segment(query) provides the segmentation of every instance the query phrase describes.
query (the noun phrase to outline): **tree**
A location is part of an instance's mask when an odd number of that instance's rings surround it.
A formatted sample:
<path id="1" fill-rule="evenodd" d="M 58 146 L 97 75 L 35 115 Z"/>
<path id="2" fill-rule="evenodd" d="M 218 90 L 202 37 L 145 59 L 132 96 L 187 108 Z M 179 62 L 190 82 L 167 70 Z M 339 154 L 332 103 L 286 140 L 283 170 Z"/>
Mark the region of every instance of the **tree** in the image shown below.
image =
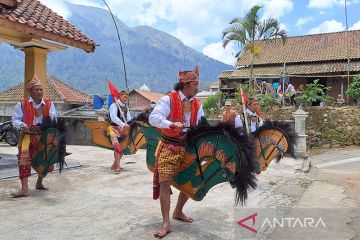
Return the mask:
<path id="1" fill-rule="evenodd" d="M 353 80 L 351 84 L 349 86 L 346 92 L 346 95 L 355 98 L 357 101 L 358 106 L 360 103 L 360 75 L 356 75 Z"/>
<path id="2" fill-rule="evenodd" d="M 238 17 L 229 22 L 231 26 L 223 30 L 222 34 L 223 44 L 224 49 L 230 42 L 234 42 L 239 48 L 239 50 L 234 57 L 239 58 L 240 54 L 250 51 L 251 56 L 250 71 L 250 86 L 252 81 L 253 73 L 253 67 L 254 57 L 259 54 L 261 50 L 259 43 L 261 41 L 275 41 L 280 38 L 284 45 L 286 40 L 287 35 L 285 30 L 281 29 L 279 21 L 273 18 L 264 19 L 260 19 L 259 11 L 262 7 L 255 4 L 246 15 L 245 18 Z"/>
<path id="3" fill-rule="evenodd" d="M 315 102 L 320 101 L 325 103 L 330 101 L 332 99 L 330 96 L 326 95 L 325 91 L 330 89 L 330 87 L 326 87 L 323 85 L 319 83 L 319 79 L 313 81 L 313 83 L 307 84 L 304 88 L 302 92 L 296 99 L 305 104 L 305 106 L 308 106 Z"/>

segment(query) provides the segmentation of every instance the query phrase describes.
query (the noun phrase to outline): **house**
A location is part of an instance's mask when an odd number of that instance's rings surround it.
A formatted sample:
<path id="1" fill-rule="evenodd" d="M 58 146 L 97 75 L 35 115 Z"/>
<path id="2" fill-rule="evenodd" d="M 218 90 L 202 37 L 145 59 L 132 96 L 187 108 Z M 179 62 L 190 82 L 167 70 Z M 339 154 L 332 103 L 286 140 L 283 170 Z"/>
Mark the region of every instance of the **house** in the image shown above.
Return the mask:
<path id="1" fill-rule="evenodd" d="M 92 97 L 53 77 L 48 75 L 47 80 L 47 86 L 48 98 L 54 103 L 58 116 L 64 115 L 63 114 L 79 107 L 88 105 L 92 105 Z M 8 89 L 0 93 L 0 116 L 4 119 L 9 119 L 13 112 L 15 105 L 20 101 L 24 100 L 24 84 L 20 83 L 15 86 Z"/>
<path id="2" fill-rule="evenodd" d="M 164 96 L 164 94 L 153 92 L 146 90 L 133 89 L 129 94 L 129 110 L 135 113 L 135 115 L 142 112 L 145 109 L 149 106 L 151 101 L 157 102 L 160 98 Z"/>
<path id="3" fill-rule="evenodd" d="M 96 43 L 62 17 L 37 0 L 0 0 L 0 43 L 4 42 L 12 45 L 15 49 L 23 51 L 25 55 L 25 63 L 24 84 L 31 80 L 36 73 L 44 88 L 44 97 L 50 97 L 46 91 L 47 77 L 46 63 L 48 54 L 55 51 L 64 50 L 69 46 L 75 47 L 83 50 L 86 52 L 94 52 L 96 47 Z M 28 92 L 24 90 L 22 96 L 28 96 Z"/>
<path id="4" fill-rule="evenodd" d="M 210 84 L 209 85 L 210 92 L 215 92 L 219 91 L 219 81 L 215 81 L 217 82 L 214 82 Z"/>
<path id="5" fill-rule="evenodd" d="M 258 45 L 261 50 L 259 54 L 253 59 L 253 77 L 257 80 L 269 82 L 280 81 L 287 79 L 294 85 L 295 89 L 299 89 L 301 85 L 305 85 L 312 82 L 316 79 L 322 84 L 331 89 L 327 92 L 332 97 L 336 98 L 340 95 L 344 96 L 346 90 L 354 75 L 359 74 L 360 70 L 360 30 L 353 31 L 316 34 L 300 36 L 288 37 L 284 46 L 281 41 L 264 42 L 259 40 Z M 226 71 L 222 72 L 219 77 L 221 91 L 228 97 L 232 99 L 239 84 L 249 80 L 250 70 L 251 55 L 247 50 L 239 58 L 236 65 L 237 70 Z"/>

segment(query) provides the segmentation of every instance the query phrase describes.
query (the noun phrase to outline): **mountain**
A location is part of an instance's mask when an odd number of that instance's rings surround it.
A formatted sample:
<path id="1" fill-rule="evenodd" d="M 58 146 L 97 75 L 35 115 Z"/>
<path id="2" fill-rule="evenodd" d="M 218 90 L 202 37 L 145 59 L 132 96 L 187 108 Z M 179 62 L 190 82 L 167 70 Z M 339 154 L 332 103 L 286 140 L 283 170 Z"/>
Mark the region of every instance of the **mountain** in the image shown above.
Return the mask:
<path id="1" fill-rule="evenodd" d="M 122 42 L 129 88 L 138 88 L 145 83 L 152 91 L 165 92 L 171 89 L 176 82 L 178 71 L 192 69 L 195 65 L 199 65 L 201 84 L 203 85 L 216 81 L 218 75 L 224 70 L 233 69 L 233 67 L 208 57 L 183 44 L 180 40 L 166 33 L 147 26 L 129 27 L 116 18 Z M 47 67 L 48 73 L 81 90 L 93 94 L 108 94 L 108 89 L 105 81 L 105 77 L 111 80 L 119 89 L 124 88 L 125 84 L 121 53 L 116 31 L 111 16 L 107 10 L 93 7 L 68 4 L 72 14 L 68 20 L 83 32 L 99 44 L 94 53 L 87 54 L 82 50 L 70 47 L 64 51 L 60 51 L 49 54 Z M 6 44 L 0 44 L 0 91 L 23 81 L 24 63 L 24 53 Z"/>

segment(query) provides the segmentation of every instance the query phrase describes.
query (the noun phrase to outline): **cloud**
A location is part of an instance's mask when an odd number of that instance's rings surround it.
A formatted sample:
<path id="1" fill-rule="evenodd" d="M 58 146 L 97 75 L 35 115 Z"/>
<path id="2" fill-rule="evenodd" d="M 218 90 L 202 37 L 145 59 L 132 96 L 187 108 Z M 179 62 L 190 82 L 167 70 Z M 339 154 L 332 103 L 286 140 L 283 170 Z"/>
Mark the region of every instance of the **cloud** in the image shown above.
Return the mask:
<path id="1" fill-rule="evenodd" d="M 322 33 L 333 32 L 343 31 L 345 30 L 345 26 L 340 22 L 338 22 L 335 20 L 329 20 L 331 21 L 326 21 L 322 23 L 318 26 L 314 28 L 313 28 L 307 33 L 312 34 Z"/>
<path id="2" fill-rule="evenodd" d="M 231 45 L 229 45 L 224 49 L 222 46 L 222 42 L 217 42 L 215 43 L 211 43 L 205 46 L 202 51 L 204 55 L 206 55 L 217 60 L 227 64 L 232 65 L 234 66 L 236 62 L 236 58 L 233 55 L 233 50 Z"/>
<path id="3" fill-rule="evenodd" d="M 348 29 L 350 30 L 360 30 L 360 21 L 359 21 L 357 22 L 353 25 L 353 26 Z"/>
<path id="4" fill-rule="evenodd" d="M 71 12 L 66 5 L 66 3 L 62 0 L 40 0 L 41 2 L 42 3 L 64 18 L 68 20 L 71 15 Z"/>
<path id="5" fill-rule="evenodd" d="M 295 25 L 295 26 L 299 27 L 304 25 L 314 20 L 314 18 L 310 16 L 302 18 L 300 18 L 298 20 Z"/>
<path id="6" fill-rule="evenodd" d="M 292 12 L 294 3 L 290 0 L 270 0 L 268 1 L 263 1 L 264 11 L 263 17 L 266 18 L 271 18 L 269 17 L 275 18 L 279 18 L 288 12 Z"/>
<path id="7" fill-rule="evenodd" d="M 308 8 L 323 9 L 330 8 L 338 6 L 344 6 L 345 3 L 344 0 L 310 0 L 307 6 Z M 348 6 L 354 4 L 359 3 L 359 0 L 348 0 L 347 3 Z"/>
<path id="8" fill-rule="evenodd" d="M 141 25 L 146 25 L 154 27 L 160 26 L 171 26 L 173 30 L 168 32 L 178 38 L 189 46 L 199 49 L 203 48 L 207 42 L 216 41 L 220 41 L 222 30 L 229 26 L 229 21 L 235 17 L 243 17 L 253 5 L 257 4 L 263 6 L 261 12 L 265 18 L 271 17 L 278 18 L 293 10 L 293 0 L 195 0 L 106 0 L 112 11 L 117 17 L 130 27 Z M 41 0 L 50 6 L 53 5 L 55 11 L 64 16 L 69 17 L 71 13 L 64 3 L 65 0 Z M 100 0 L 66 0 L 72 3 L 90 6 L 105 7 Z"/>
<path id="9" fill-rule="evenodd" d="M 279 18 L 293 9 L 293 0 L 215 0 L 211 1 L 207 0 L 151 0 L 108 0 L 108 3 L 117 16 L 131 26 L 138 25 L 144 25 L 155 26 L 160 23 L 164 22 L 172 23 L 175 29 L 171 33 L 189 46 L 197 48 L 202 47 L 211 39 L 220 39 L 222 30 L 229 26 L 229 21 L 235 17 L 243 16 L 255 3 L 263 6 L 263 16 Z"/>

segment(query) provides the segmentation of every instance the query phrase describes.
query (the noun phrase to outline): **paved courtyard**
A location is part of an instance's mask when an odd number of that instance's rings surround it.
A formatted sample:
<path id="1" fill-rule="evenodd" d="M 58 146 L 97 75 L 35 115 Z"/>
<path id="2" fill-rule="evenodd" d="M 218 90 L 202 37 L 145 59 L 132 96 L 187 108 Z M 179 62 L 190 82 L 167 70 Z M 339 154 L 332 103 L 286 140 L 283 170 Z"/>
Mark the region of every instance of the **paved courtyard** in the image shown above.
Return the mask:
<path id="1" fill-rule="evenodd" d="M 32 176 L 29 183 L 31 196 L 27 198 L 14 199 L 10 197 L 10 193 L 17 190 L 20 184 L 16 177 L 0 180 L 0 239 L 152 239 L 154 230 L 158 228 L 161 222 L 159 202 L 152 200 L 152 175 L 147 169 L 145 162 L 146 151 L 141 150 L 134 156 L 125 156 L 122 160 L 123 171 L 117 175 L 111 173 L 112 151 L 90 146 L 69 146 L 68 151 L 73 152 L 66 160 L 71 166 L 80 163 L 81 167 L 66 169 L 62 174 L 54 173 L 48 175 L 44 182 L 50 189 L 49 191 L 34 190 L 36 176 Z M 338 219 L 336 234 L 326 239 L 359 239 L 359 215 L 352 209 L 358 209 L 360 201 L 360 170 L 346 171 L 314 167 L 308 174 L 295 170 L 302 165 L 299 160 L 285 158 L 278 164 L 272 164 L 267 171 L 258 176 L 258 188 L 251 193 L 244 209 L 234 206 L 234 191 L 228 183 L 215 186 L 201 202 L 188 201 L 184 212 L 194 218 L 192 225 L 172 220 L 173 232 L 165 239 L 239 239 L 239 232 L 244 230 L 236 223 L 246 211 L 261 211 L 261 209 L 278 209 L 310 208 L 339 209 L 333 213 L 347 216 L 344 220 Z M 285 229 L 269 229 L 263 233 L 252 236 L 248 239 L 289 239 Z M 0 156 L 15 159 L 16 148 L 0 144 Z M 0 168 L 0 175 L 16 174 L 17 168 L 11 167 Z M 301 239 L 313 239 L 311 233 L 302 232 Z M 179 191 L 175 190 L 172 199 L 172 210 Z M 329 229 L 322 229 L 324 236 L 329 233 Z M 353 149 L 354 154 L 360 151 Z M 347 210 L 353 211 L 350 215 Z M 250 221 L 247 225 L 252 226 Z"/>

